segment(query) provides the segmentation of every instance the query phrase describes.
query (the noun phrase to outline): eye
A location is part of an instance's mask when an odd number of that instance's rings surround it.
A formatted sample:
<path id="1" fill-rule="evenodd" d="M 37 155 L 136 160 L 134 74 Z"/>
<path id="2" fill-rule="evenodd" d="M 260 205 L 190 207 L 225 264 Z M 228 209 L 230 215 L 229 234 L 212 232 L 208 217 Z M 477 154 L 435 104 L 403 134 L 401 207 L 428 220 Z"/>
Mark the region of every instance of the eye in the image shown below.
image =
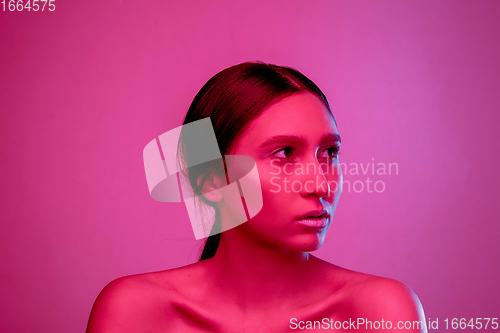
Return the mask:
<path id="1" fill-rule="evenodd" d="M 321 152 L 318 157 L 320 158 L 324 158 L 333 159 L 338 158 L 340 147 L 338 146 L 331 146 Z"/>
<path id="2" fill-rule="evenodd" d="M 278 150 L 273 153 L 273 156 L 275 156 L 282 159 L 287 159 L 294 158 L 295 156 L 294 154 L 295 150 L 293 147 L 289 146 Z"/>

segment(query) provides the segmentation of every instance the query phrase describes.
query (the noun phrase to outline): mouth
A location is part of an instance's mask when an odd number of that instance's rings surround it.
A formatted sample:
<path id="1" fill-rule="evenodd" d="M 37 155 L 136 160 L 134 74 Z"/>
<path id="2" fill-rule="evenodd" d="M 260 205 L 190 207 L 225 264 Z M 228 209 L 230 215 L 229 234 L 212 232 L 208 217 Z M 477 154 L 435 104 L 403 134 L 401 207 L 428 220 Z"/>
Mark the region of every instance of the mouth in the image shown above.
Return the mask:
<path id="1" fill-rule="evenodd" d="M 318 210 L 314 211 L 311 211 L 297 218 L 298 223 L 299 223 L 306 226 L 314 228 L 323 228 L 327 226 L 330 218 L 330 214 L 325 210 Z"/>

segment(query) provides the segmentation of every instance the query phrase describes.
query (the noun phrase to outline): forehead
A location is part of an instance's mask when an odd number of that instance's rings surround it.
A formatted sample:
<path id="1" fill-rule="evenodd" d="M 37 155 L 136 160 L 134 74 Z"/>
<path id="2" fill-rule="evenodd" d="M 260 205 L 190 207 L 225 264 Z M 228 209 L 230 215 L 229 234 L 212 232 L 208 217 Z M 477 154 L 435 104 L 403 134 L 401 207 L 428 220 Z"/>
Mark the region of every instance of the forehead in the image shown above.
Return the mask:
<path id="1" fill-rule="evenodd" d="M 245 146 L 253 146 L 260 143 L 273 136 L 286 135 L 294 135 L 303 137 L 312 143 L 318 141 L 326 134 L 339 134 L 333 118 L 322 100 L 314 94 L 307 92 L 292 95 L 273 104 L 264 109 L 262 113 L 246 126 L 246 128 L 234 144 L 234 150 Z"/>
<path id="2" fill-rule="evenodd" d="M 315 124 L 319 122 L 332 121 L 333 123 L 333 118 L 322 100 L 314 94 L 307 92 L 292 95 L 273 104 L 265 109 L 255 122 L 262 126 L 272 121 L 277 121 L 283 124 L 297 125 L 297 119 L 307 120 L 307 122 L 299 125 Z"/>

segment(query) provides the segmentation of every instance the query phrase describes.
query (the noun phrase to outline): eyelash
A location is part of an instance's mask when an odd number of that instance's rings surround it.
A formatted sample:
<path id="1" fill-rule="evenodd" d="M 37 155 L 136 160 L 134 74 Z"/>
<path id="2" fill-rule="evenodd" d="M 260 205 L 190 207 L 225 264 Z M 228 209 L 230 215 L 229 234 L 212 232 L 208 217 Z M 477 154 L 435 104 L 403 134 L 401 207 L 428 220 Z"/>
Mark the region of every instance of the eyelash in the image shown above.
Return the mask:
<path id="1" fill-rule="evenodd" d="M 325 149 L 324 149 L 320 154 L 324 152 L 325 151 L 333 150 L 332 152 L 333 156 L 332 157 L 329 153 L 329 158 L 335 159 L 333 158 L 338 158 L 338 155 L 342 152 L 338 151 L 340 150 L 340 147 L 336 146 L 332 146 Z M 294 154 L 295 150 L 296 149 L 292 146 L 288 146 L 277 150 L 273 153 L 271 154 L 274 156 L 278 153 L 282 151 L 289 150 L 291 154 Z M 288 159 L 293 157 L 288 157 L 284 156 L 286 157 L 278 157 L 282 159 Z"/>

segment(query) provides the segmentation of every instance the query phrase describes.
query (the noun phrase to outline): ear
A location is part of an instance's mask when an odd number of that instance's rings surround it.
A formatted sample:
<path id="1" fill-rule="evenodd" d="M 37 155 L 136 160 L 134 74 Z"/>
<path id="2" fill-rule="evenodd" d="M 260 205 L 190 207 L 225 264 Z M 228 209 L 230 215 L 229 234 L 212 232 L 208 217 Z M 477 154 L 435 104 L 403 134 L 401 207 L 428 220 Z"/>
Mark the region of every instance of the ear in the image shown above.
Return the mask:
<path id="1" fill-rule="evenodd" d="M 223 198 L 220 188 L 226 185 L 225 179 L 223 179 L 220 175 L 212 174 L 207 178 L 202 188 L 202 195 L 208 200 L 212 202 L 220 202 Z"/>

